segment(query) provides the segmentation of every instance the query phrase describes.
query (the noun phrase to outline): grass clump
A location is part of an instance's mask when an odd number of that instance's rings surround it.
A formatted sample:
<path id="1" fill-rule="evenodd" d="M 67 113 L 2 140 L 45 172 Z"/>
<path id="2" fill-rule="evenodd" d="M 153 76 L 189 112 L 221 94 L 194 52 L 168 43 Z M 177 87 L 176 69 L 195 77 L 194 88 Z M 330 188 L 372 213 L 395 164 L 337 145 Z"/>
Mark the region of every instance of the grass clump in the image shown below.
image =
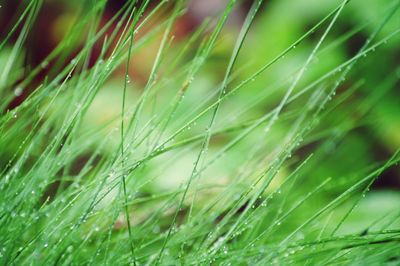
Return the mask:
<path id="1" fill-rule="evenodd" d="M 37 61 L 32 39 L 38 28 L 50 4 L 41 0 L 32 0 L 14 4 L 7 0 L 0 8 L 1 12 L 16 5 L 13 15 L 0 36 L 0 93 L 1 97 L 0 136 L 0 260 L 2 265 L 99 265 L 208 265 L 271 265 L 358 264 L 367 265 L 396 264 L 400 262 L 399 162 L 400 158 L 398 82 L 400 70 L 398 63 L 399 28 L 398 17 L 400 1 L 385 1 L 376 7 L 359 0 L 331 1 L 322 4 L 311 0 L 289 1 L 226 1 L 226 5 L 205 18 L 195 20 L 193 28 L 187 29 L 189 18 L 197 14 L 196 1 L 127 1 L 113 9 L 111 1 L 57 2 L 69 16 L 61 30 L 63 34 L 49 52 Z"/>

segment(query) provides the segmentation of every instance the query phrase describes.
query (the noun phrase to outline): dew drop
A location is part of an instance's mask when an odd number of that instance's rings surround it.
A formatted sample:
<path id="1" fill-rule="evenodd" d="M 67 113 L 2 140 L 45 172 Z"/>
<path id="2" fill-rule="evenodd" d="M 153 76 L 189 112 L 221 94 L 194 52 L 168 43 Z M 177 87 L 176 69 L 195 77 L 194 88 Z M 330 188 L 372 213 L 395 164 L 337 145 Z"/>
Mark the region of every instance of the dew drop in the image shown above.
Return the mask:
<path id="1" fill-rule="evenodd" d="M 20 87 L 17 87 L 14 91 L 14 95 L 17 96 L 18 96 L 22 95 L 23 91 L 24 90 Z"/>
<path id="2" fill-rule="evenodd" d="M 47 61 L 44 61 L 40 64 L 41 68 L 44 68 L 42 69 L 46 68 L 48 66 L 48 62 Z"/>

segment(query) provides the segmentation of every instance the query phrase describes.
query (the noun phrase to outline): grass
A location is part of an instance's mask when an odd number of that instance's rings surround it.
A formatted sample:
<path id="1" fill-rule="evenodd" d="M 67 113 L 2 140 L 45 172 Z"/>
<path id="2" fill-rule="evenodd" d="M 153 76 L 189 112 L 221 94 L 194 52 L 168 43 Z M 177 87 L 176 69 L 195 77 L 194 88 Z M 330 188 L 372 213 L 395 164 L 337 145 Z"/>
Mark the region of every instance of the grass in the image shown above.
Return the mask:
<path id="1" fill-rule="evenodd" d="M 400 220 L 398 187 L 379 187 L 380 180 L 396 175 L 400 158 L 398 93 L 399 68 L 397 60 L 400 30 L 398 16 L 400 1 L 384 1 L 367 20 L 355 14 L 372 9 L 359 0 L 328 1 L 319 7 L 311 0 L 299 1 L 310 10 L 292 7 L 306 15 L 302 22 L 309 25 L 303 29 L 292 14 L 290 1 L 254 1 L 237 30 L 229 19 L 235 16 L 241 1 L 230 0 L 218 14 L 204 20 L 190 33 L 179 39 L 175 34 L 180 21 L 190 10 L 186 1 L 139 1 L 128 1 L 111 17 L 106 17 L 107 1 L 89 1 L 75 5 L 75 19 L 55 48 L 39 65 L 29 64 L 29 39 L 46 3 L 40 0 L 21 2 L 13 20 L 2 34 L 0 45 L 0 63 L 3 67 L 0 76 L 1 113 L 0 120 L 0 260 L 2 265 L 99 265 L 200 265 L 207 264 L 230 265 L 324 265 L 328 264 L 397 265 L 400 260 Z M 284 33 L 274 34 L 275 27 L 286 23 L 287 27 L 276 27 Z M 136 73 L 141 71 L 146 74 L 142 81 Z M 287 17 L 280 11 L 287 10 Z"/>

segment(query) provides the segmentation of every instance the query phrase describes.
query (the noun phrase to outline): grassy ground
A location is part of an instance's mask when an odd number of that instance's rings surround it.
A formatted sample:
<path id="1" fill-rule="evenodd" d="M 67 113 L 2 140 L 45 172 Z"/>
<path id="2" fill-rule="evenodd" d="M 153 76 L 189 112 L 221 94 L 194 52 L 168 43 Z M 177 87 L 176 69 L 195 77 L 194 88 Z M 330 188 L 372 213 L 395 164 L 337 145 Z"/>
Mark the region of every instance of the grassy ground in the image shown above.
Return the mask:
<path id="1" fill-rule="evenodd" d="M 230 0 L 207 17 L 198 17 L 190 30 L 183 27 L 196 12 L 188 1 L 128 1 L 111 12 L 108 1 L 52 1 L 66 9 L 54 24 L 49 1 L 32 0 L 19 3 L 0 34 L 0 261 L 2 265 L 209 265 L 325 265 L 329 264 L 396 265 L 400 264 L 400 176 L 398 167 L 400 142 L 399 52 L 400 38 L 399 0 L 369 1 L 354 0 L 248 1 L 248 6 L 237 0 Z M 35 38 L 43 43 L 55 39 L 51 52 L 34 62 L 39 50 L 34 49 Z M 11 0 L 0 6 L 0 15 L 6 17 Z"/>

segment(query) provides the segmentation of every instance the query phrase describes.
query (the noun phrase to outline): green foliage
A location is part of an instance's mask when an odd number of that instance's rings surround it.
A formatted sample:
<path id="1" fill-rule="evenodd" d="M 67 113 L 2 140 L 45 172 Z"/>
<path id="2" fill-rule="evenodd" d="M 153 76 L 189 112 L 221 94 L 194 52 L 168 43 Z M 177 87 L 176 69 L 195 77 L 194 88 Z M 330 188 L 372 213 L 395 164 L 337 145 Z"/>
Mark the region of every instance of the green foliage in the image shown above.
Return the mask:
<path id="1" fill-rule="evenodd" d="M 128 265 L 208 265 L 324 265 L 328 264 L 395 265 L 400 264 L 400 194 L 395 184 L 388 188 L 379 186 L 380 179 L 398 179 L 400 113 L 398 48 L 400 44 L 399 1 L 316 1 L 310 0 L 254 1 L 239 26 L 230 20 L 236 13 L 241 1 L 229 0 L 223 10 L 203 21 L 189 34 L 175 39 L 177 26 L 188 10 L 186 1 L 129 1 L 111 17 L 104 16 L 108 1 L 55 1 L 62 5 L 68 5 L 73 15 L 66 31 L 54 50 L 37 66 L 28 63 L 29 40 L 45 2 L 41 0 L 21 1 L 18 13 L 3 34 L 0 43 L 0 166 L 0 261 L 2 265 L 80 265 L 85 264 Z"/>

